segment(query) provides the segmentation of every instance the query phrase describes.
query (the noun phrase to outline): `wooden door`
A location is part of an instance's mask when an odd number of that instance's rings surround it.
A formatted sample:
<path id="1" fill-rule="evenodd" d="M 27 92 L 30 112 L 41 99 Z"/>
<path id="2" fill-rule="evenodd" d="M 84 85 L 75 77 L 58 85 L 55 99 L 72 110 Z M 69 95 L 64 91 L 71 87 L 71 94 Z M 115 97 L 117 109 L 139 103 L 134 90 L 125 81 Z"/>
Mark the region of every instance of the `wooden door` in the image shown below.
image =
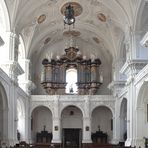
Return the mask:
<path id="1" fill-rule="evenodd" d="M 63 138 L 63 148 L 81 148 L 82 138 L 81 134 L 82 136 L 82 130 L 80 129 L 63 129 L 63 136 L 62 134 Z"/>

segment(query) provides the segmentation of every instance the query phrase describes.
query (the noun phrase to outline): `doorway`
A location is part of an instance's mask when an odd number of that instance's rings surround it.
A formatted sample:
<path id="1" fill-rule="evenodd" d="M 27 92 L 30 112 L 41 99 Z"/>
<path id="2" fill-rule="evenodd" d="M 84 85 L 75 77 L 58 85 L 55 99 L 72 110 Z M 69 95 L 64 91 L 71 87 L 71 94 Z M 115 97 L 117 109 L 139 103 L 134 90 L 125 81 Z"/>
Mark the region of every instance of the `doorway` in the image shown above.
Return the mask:
<path id="1" fill-rule="evenodd" d="M 63 131 L 62 134 L 63 139 L 62 144 L 63 142 L 63 148 L 81 148 L 82 142 L 82 129 L 77 128 L 71 129 L 73 128 L 65 128 L 61 131 Z"/>

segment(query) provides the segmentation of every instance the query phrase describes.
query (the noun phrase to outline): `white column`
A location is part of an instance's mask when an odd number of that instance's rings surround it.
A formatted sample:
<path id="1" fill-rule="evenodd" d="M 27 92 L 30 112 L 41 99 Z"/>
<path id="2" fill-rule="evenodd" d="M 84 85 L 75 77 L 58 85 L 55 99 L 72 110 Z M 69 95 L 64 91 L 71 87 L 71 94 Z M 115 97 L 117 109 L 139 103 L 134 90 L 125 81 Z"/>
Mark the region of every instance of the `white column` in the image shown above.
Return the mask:
<path id="1" fill-rule="evenodd" d="M 60 143 L 61 143 L 61 120 L 58 118 L 53 118 L 53 128 L 52 132 L 53 134 L 52 143 L 57 143 L 55 144 Z"/>
<path id="2" fill-rule="evenodd" d="M 91 118 L 87 117 L 84 117 L 83 120 L 83 138 L 82 143 L 92 143 L 91 136 Z"/>
<path id="3" fill-rule="evenodd" d="M 53 134 L 52 143 L 54 143 L 58 144 L 59 143 L 60 145 L 61 141 L 61 120 L 59 116 L 59 97 L 57 96 L 54 97 L 54 102 L 53 106 L 54 108 L 53 123 L 53 128 L 52 132 Z"/>
<path id="4" fill-rule="evenodd" d="M 134 113 L 134 106 L 135 108 L 133 99 L 135 98 L 136 91 L 135 93 L 135 91 L 134 84 L 132 76 L 131 77 L 128 81 L 127 84 L 128 92 L 127 101 L 128 99 L 127 104 L 127 139 L 125 143 L 126 146 L 133 146 L 133 141 L 134 139 L 133 134 L 134 130 L 133 132 L 134 125 L 134 121 L 135 123 L 133 115 Z"/>
<path id="5" fill-rule="evenodd" d="M 119 143 L 120 139 L 120 120 L 119 115 L 115 115 L 117 116 L 113 117 L 113 138 L 112 143 L 116 144 Z"/>
<path id="6" fill-rule="evenodd" d="M 0 47 L 2 51 L 4 51 L 0 56 L 1 60 L 0 62 L 0 66 L 11 79 L 16 83 L 17 83 L 17 79 L 18 75 L 22 74 L 23 72 L 23 71 L 19 64 L 18 63 L 18 49 L 19 41 L 19 37 L 16 33 L 10 32 L 6 32 L 5 35 L 5 43 L 4 45 Z"/>
<path id="7" fill-rule="evenodd" d="M 89 96 L 86 96 L 84 106 L 85 104 L 84 110 L 85 108 L 85 115 L 83 115 L 83 138 L 82 143 L 92 143 L 91 136 L 91 124 L 90 109 L 90 100 Z"/>
<path id="8" fill-rule="evenodd" d="M 144 121 L 145 117 L 144 119 L 145 115 L 144 107 L 145 106 L 136 108 L 136 130 L 135 128 L 136 133 L 135 144 L 137 147 L 141 147 L 141 148 L 145 147 L 145 137 L 143 135 L 143 131 L 145 130 L 144 127 L 144 123 L 145 119 Z"/>

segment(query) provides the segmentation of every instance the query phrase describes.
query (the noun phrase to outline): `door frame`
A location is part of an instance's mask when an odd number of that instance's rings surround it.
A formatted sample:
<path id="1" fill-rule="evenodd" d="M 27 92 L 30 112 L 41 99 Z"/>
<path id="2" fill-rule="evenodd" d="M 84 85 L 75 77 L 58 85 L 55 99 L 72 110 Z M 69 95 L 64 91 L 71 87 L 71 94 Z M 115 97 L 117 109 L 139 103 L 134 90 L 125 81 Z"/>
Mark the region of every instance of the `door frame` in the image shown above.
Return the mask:
<path id="1" fill-rule="evenodd" d="M 65 148 L 65 131 L 63 130 L 79 130 L 79 142 L 78 140 L 79 144 L 79 148 L 82 148 L 82 129 L 80 128 L 62 128 L 62 147 Z"/>

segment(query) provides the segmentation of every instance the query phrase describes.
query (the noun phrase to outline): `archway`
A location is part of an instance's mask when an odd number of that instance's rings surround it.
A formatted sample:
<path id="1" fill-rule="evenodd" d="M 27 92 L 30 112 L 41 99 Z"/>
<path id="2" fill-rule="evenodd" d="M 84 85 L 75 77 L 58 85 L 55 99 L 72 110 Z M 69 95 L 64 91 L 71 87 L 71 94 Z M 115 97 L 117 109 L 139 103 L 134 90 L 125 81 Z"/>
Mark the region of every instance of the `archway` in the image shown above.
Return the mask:
<path id="1" fill-rule="evenodd" d="M 63 110 L 61 116 L 61 121 L 62 135 L 63 139 L 62 137 L 62 143 L 64 148 L 70 148 L 70 146 L 74 148 L 81 148 L 82 141 L 82 137 L 83 121 L 83 116 L 82 112 L 78 107 L 74 106 L 69 106 L 64 109 Z"/>
<path id="2" fill-rule="evenodd" d="M 0 18 L 0 29 L 1 27 L 0 32 L 0 36 L 4 42 L 5 44 L 2 46 L 0 46 L 1 51 L 0 58 L 2 63 L 2 60 L 6 60 L 6 59 L 8 56 L 8 54 L 6 50 L 8 47 L 8 41 L 9 43 L 8 34 L 10 33 L 8 33 L 10 30 L 10 21 L 9 14 L 6 4 L 4 0 L 2 0 L 0 3 L 0 15 L 1 13 Z"/>
<path id="3" fill-rule="evenodd" d="M 148 5 L 147 1 L 139 0 L 137 10 L 135 14 L 136 18 L 135 16 L 134 29 L 134 31 L 137 32 L 135 38 L 135 42 L 136 48 L 134 48 L 138 51 L 137 54 L 137 58 L 140 59 L 148 59 L 148 52 L 147 47 L 144 46 L 145 43 L 143 43 L 142 42 L 143 46 L 141 45 L 141 41 L 146 33 L 147 33 L 148 27 L 147 25 L 148 21 L 148 16 L 146 15 L 148 12 Z"/>
<path id="4" fill-rule="evenodd" d="M 91 125 L 91 130 L 94 135 L 96 133 L 97 135 L 98 132 L 103 134 L 101 135 L 105 134 L 103 135 L 107 134 L 107 139 L 100 139 L 98 142 L 98 140 L 94 142 L 101 143 L 110 143 L 113 137 L 113 118 L 112 120 L 113 116 L 111 110 L 107 107 L 103 106 L 99 106 L 95 108 L 92 112 L 92 117 L 91 115 L 92 120 Z"/>
<path id="5" fill-rule="evenodd" d="M 122 103 L 121 101 L 120 114 L 120 140 L 121 142 L 125 142 L 127 138 L 127 99 L 123 98 Z"/>
<path id="6" fill-rule="evenodd" d="M 17 99 L 17 136 L 18 139 L 16 140 L 21 141 L 25 141 L 25 107 L 23 101 L 21 99 Z M 18 136 L 19 134 L 20 136 L 19 138 Z"/>
<path id="7" fill-rule="evenodd" d="M 32 112 L 31 127 L 32 138 L 32 142 L 43 143 L 51 143 L 52 137 L 52 113 L 49 108 L 48 108 L 44 106 L 40 106 L 36 107 Z M 45 134 L 45 138 L 44 136 Z"/>
<path id="8" fill-rule="evenodd" d="M 147 134 L 148 132 L 148 82 L 144 82 L 140 88 L 137 98 L 136 113 L 136 146 L 139 147 L 139 146 L 144 147 L 145 145 L 144 146 L 145 141 L 145 138 L 148 138 Z"/>
<path id="9" fill-rule="evenodd" d="M 0 35 L 2 35 L 2 38 L 5 32 L 10 30 L 10 23 L 9 14 L 6 6 L 5 1 L 1 1 L 0 4 L 0 15 L 1 13 L 0 17 L 0 21 L 1 19 L 0 24 L 0 28 L 2 28 L 0 31 Z"/>
<path id="10" fill-rule="evenodd" d="M 3 88 L 2 84 L 0 84 L 0 145 L 3 143 L 7 144 L 8 140 L 8 106 L 6 93 L 4 87 Z"/>

